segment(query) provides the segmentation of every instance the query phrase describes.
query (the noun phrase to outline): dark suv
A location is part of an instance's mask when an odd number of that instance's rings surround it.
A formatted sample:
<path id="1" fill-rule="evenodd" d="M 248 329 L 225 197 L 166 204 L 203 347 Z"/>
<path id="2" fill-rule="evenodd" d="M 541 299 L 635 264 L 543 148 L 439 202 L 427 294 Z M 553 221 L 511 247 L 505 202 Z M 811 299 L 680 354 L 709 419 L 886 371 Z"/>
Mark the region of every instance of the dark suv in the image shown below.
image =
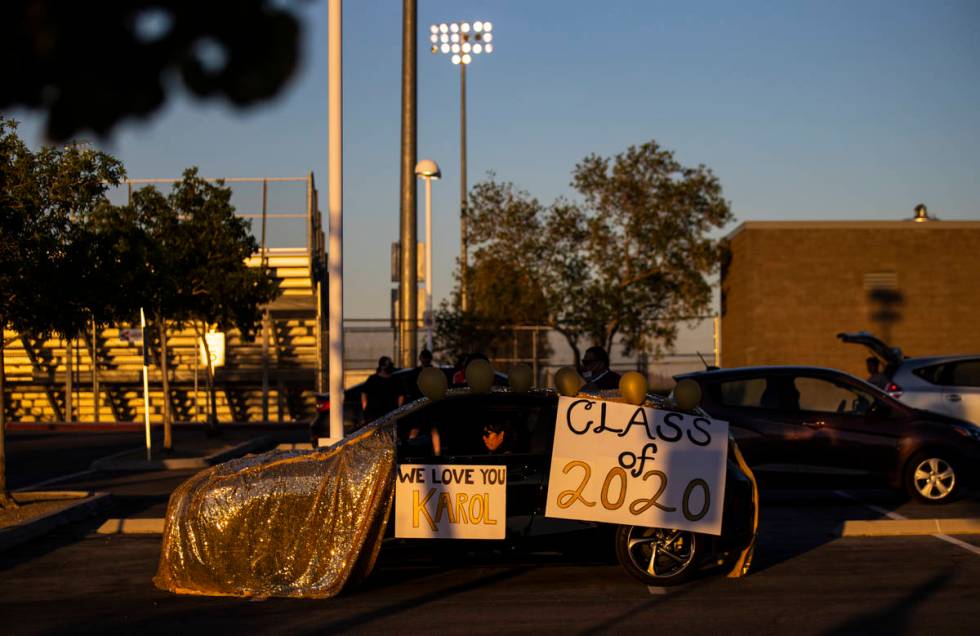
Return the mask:
<path id="1" fill-rule="evenodd" d="M 739 446 L 751 468 L 762 471 L 861 474 L 885 478 L 889 484 L 926 503 L 944 503 L 954 500 L 976 473 L 974 468 L 980 461 L 980 429 L 965 422 L 905 405 L 864 381 L 837 370 L 812 367 L 774 366 L 713 370 L 675 376 L 676 380 L 691 378 L 703 388 L 702 408 L 713 417 L 728 421 Z"/>

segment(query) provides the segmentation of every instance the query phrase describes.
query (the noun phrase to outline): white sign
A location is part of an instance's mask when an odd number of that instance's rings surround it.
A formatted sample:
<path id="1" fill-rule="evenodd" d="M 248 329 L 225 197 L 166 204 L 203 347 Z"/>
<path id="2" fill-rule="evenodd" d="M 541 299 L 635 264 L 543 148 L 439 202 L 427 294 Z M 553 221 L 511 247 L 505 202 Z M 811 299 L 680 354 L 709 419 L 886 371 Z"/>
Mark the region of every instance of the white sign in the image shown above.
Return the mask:
<path id="1" fill-rule="evenodd" d="M 728 423 L 699 416 L 586 398 L 561 397 L 559 401 L 546 507 L 546 516 L 650 527 L 676 528 L 717 535 L 721 534 L 728 440 Z"/>
<path id="2" fill-rule="evenodd" d="M 396 467 L 395 520 L 395 537 L 405 538 L 504 539 L 506 526 L 506 467 L 494 465 L 438 465 L 404 464 Z"/>
<path id="3" fill-rule="evenodd" d="M 225 365 L 225 334 L 222 332 L 209 332 L 204 335 L 207 342 L 207 350 L 203 341 L 199 343 L 201 364 L 206 367 L 208 363 L 208 350 L 210 353 L 212 369 Z"/>

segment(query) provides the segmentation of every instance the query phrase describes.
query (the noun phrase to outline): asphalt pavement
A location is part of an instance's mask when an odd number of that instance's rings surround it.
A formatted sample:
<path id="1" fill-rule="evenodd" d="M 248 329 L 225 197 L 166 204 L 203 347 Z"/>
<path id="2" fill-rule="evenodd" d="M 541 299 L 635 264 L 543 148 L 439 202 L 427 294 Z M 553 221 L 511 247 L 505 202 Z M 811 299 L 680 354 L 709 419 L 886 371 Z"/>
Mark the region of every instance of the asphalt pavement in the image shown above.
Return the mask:
<path id="1" fill-rule="evenodd" d="M 392 543 L 383 547 L 375 573 L 360 587 L 323 601 L 271 599 L 261 602 L 240 599 L 180 596 L 157 590 L 152 583 L 159 556 L 159 535 L 97 534 L 106 517 L 136 520 L 161 519 L 171 490 L 195 471 L 88 472 L 91 461 L 142 444 L 142 433 L 12 433 L 8 447 L 11 485 L 16 488 L 62 475 L 70 476 L 49 488 L 109 491 L 113 496 L 112 506 L 103 516 L 72 524 L 0 554 L 0 609 L 5 633 L 43 634 L 235 630 L 265 633 L 369 633 L 404 629 L 459 633 L 700 633 L 823 634 L 973 634 L 980 614 L 980 535 L 952 536 L 940 533 L 918 536 L 842 537 L 839 530 L 845 520 L 869 520 L 980 517 L 980 498 L 972 496 L 947 506 L 924 506 L 879 489 L 765 487 L 762 493 L 759 542 L 750 576 L 735 580 L 711 575 L 678 589 L 647 588 L 628 577 L 614 561 L 602 535 L 514 550 L 475 550 L 435 556 L 425 545 Z M 306 429 L 272 431 L 275 443 L 305 442 Z M 268 430 L 227 431 L 229 442 L 270 434 Z M 201 430 L 179 432 L 179 444 L 192 444 Z"/>

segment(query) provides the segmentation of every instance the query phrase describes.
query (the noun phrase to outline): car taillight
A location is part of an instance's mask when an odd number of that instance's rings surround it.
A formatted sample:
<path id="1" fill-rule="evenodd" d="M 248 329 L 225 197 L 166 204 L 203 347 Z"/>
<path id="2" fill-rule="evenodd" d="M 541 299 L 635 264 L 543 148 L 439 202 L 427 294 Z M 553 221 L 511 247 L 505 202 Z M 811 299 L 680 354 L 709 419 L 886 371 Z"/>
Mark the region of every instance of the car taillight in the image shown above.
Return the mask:
<path id="1" fill-rule="evenodd" d="M 885 391 L 892 397 L 896 399 L 902 398 L 903 391 L 901 387 L 893 382 L 886 385 Z"/>

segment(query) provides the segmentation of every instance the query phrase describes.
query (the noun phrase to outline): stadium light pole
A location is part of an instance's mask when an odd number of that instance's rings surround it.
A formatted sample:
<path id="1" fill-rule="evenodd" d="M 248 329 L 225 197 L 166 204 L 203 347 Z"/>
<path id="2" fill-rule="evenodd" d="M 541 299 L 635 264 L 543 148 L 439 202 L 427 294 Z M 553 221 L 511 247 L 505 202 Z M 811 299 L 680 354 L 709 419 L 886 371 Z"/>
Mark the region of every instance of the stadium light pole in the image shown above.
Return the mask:
<path id="1" fill-rule="evenodd" d="M 493 53 L 493 26 L 491 22 L 474 21 L 476 22 L 444 23 L 430 26 L 431 52 L 451 55 L 451 62 L 460 67 L 460 215 L 461 237 L 460 272 L 460 297 L 461 309 L 465 311 L 468 307 L 468 292 L 467 269 L 468 261 L 466 232 L 467 218 L 467 175 L 466 160 L 467 156 L 466 137 L 466 68 L 477 55 Z"/>
<path id="2" fill-rule="evenodd" d="M 343 437 L 344 390 L 343 285 L 343 205 L 342 186 L 343 182 L 342 149 L 342 0 L 330 0 L 328 7 L 328 103 L 329 207 L 328 284 L 329 303 L 328 312 L 329 347 L 329 393 L 331 402 L 328 444 L 333 444 Z"/>
<path id="3" fill-rule="evenodd" d="M 416 175 L 425 181 L 426 208 L 425 213 L 425 321 L 427 332 L 427 349 L 431 352 L 433 348 L 432 331 L 432 217 L 431 194 L 431 183 L 432 179 L 441 179 L 441 172 L 436 162 L 428 159 L 420 160 L 415 168 Z"/>

